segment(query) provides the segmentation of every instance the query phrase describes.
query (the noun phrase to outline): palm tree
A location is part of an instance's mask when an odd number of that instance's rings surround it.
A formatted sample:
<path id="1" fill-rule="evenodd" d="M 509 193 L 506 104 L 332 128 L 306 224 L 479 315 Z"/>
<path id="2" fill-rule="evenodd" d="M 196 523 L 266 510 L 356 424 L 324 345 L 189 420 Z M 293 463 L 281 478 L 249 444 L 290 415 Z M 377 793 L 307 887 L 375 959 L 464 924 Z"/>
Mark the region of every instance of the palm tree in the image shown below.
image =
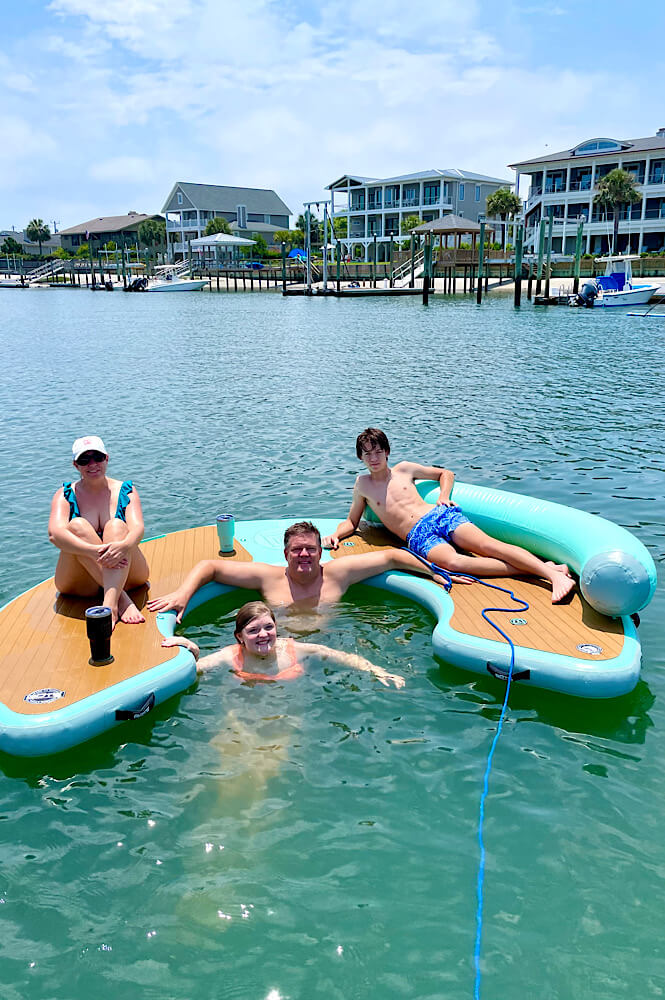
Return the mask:
<path id="1" fill-rule="evenodd" d="M 624 206 L 641 201 L 641 196 L 636 190 L 634 176 L 623 169 L 618 168 L 609 172 L 599 181 L 598 190 L 592 201 L 605 209 L 606 217 L 609 207 L 613 210 L 614 223 L 613 230 L 612 252 L 617 253 L 620 209 Z"/>
<path id="2" fill-rule="evenodd" d="M 218 216 L 209 220 L 206 226 L 204 235 L 209 236 L 221 233 L 229 235 L 232 235 L 231 227 L 227 219 L 222 216 Z"/>
<path id="3" fill-rule="evenodd" d="M 35 218 L 29 222 L 26 228 L 26 237 L 32 242 L 38 242 L 39 246 L 39 255 L 41 258 L 42 252 L 42 243 L 50 239 L 51 235 L 49 226 L 45 224 L 41 218 Z"/>
<path id="4" fill-rule="evenodd" d="M 499 188 L 487 197 L 486 206 L 487 213 L 494 216 L 498 215 L 503 223 L 502 230 L 503 234 L 502 245 L 505 252 L 507 233 L 507 227 L 505 224 L 507 217 L 513 218 L 521 211 L 522 205 L 521 199 L 508 188 Z"/>
<path id="5" fill-rule="evenodd" d="M 137 232 L 138 239 L 141 244 L 147 247 L 165 246 L 166 241 L 166 225 L 164 221 L 160 219 L 147 219 L 140 223 Z"/>

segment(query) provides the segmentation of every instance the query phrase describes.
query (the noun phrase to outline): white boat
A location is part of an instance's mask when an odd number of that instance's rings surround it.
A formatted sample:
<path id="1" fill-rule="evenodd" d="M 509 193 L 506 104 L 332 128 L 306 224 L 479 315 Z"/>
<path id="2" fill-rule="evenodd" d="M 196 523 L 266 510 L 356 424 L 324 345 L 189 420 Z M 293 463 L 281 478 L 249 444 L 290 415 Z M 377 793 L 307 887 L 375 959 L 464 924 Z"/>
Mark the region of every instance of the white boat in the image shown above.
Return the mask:
<path id="1" fill-rule="evenodd" d="M 605 274 L 596 278 L 595 282 L 597 293 L 593 303 L 594 307 L 609 307 L 642 305 L 648 303 L 653 295 L 660 288 L 658 284 L 643 282 L 638 284 L 633 281 L 631 261 L 641 259 L 637 256 L 611 256 L 606 258 L 600 258 L 596 263 L 606 263 Z"/>
<path id="2" fill-rule="evenodd" d="M 149 281 L 145 290 L 149 292 L 174 292 L 198 290 L 204 287 L 208 283 L 206 279 L 196 279 L 177 277 L 168 278 L 168 274 L 163 280 Z"/>

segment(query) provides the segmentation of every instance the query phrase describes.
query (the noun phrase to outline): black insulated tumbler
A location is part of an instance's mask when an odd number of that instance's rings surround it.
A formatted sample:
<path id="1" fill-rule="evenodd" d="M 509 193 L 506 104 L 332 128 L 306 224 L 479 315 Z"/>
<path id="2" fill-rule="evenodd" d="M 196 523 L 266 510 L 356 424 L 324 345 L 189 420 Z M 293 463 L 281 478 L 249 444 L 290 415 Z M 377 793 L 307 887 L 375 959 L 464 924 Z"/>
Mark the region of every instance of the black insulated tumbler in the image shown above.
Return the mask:
<path id="1" fill-rule="evenodd" d="M 91 655 L 89 663 L 93 665 L 102 665 L 114 662 L 110 650 L 110 645 L 112 630 L 112 613 L 110 608 L 105 606 L 97 606 L 87 609 L 85 613 L 87 634 L 90 644 Z"/>

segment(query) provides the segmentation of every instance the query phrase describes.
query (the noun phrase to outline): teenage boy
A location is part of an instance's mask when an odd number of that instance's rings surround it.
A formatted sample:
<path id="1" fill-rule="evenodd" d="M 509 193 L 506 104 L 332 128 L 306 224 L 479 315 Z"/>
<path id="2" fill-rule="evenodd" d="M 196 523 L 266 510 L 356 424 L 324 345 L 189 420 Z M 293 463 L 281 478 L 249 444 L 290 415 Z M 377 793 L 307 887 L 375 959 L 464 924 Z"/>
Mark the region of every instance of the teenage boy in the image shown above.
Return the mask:
<path id="1" fill-rule="evenodd" d="M 384 432 L 376 428 L 367 428 L 357 437 L 356 455 L 366 466 L 369 474 L 359 475 L 355 484 L 352 503 L 348 516 L 323 543 L 326 548 L 337 548 L 340 540 L 352 534 L 357 528 L 366 506 L 370 507 L 388 530 L 402 539 L 413 552 L 449 572 L 484 577 L 494 577 L 527 574 L 549 580 L 552 588 L 552 603 L 560 601 L 573 589 L 574 583 L 567 566 L 543 561 L 522 547 L 500 541 L 488 535 L 470 521 L 451 498 L 455 475 L 448 469 L 404 461 L 389 467 L 390 445 Z M 440 490 L 436 505 L 425 502 L 416 489 L 415 480 L 439 481 Z"/>

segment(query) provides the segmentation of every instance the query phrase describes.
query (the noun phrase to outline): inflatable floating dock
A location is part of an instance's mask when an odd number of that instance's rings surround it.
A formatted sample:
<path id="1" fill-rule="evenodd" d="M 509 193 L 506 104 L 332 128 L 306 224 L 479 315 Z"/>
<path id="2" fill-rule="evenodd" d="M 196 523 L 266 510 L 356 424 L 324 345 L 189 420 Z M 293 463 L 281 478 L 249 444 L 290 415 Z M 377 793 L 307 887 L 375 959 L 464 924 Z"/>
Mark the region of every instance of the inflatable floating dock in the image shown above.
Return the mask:
<path id="1" fill-rule="evenodd" d="M 529 610 L 492 616 L 515 644 L 514 681 L 588 698 L 609 698 L 631 691 L 639 677 L 641 650 L 633 616 L 648 603 L 656 587 L 655 565 L 645 547 L 627 531 L 603 519 L 571 508 L 510 493 L 457 483 L 453 496 L 472 520 L 495 537 L 526 546 L 544 558 L 567 563 L 579 577 L 579 587 L 564 604 L 552 605 L 548 585 L 530 578 L 491 580 L 529 602 Z M 51 578 L 0 609 L 0 751 L 27 756 L 48 754 L 75 746 L 129 719 L 146 714 L 150 708 L 190 686 L 197 676 L 192 655 L 181 647 L 162 648 L 162 636 L 174 634 L 175 614 L 146 614 L 146 624 L 117 627 L 112 638 L 113 664 L 92 666 L 84 619 L 90 600 L 58 596 Z M 428 608 L 433 613 L 433 650 L 442 660 L 465 669 L 505 679 L 510 665 L 510 646 L 482 619 L 481 610 L 489 606 L 511 607 L 510 597 L 480 585 L 454 586 L 450 594 L 428 578 L 390 571 L 365 582 L 398 593 Z M 176 532 L 142 544 L 151 569 L 151 592 L 154 596 L 172 591 L 198 560 L 218 557 L 218 540 L 214 525 Z M 245 521 L 236 523 L 234 560 L 283 563 L 283 531 L 298 518 L 286 520 Z M 365 524 L 334 553 L 324 552 L 322 561 L 399 543 L 377 523 Z M 188 611 L 232 588 L 210 583 L 193 596 Z M 333 532 L 340 519 L 312 518 L 323 536 Z M 429 482 L 418 486 L 425 499 L 435 503 L 437 491 Z M 133 595 L 141 607 L 147 595 Z"/>

